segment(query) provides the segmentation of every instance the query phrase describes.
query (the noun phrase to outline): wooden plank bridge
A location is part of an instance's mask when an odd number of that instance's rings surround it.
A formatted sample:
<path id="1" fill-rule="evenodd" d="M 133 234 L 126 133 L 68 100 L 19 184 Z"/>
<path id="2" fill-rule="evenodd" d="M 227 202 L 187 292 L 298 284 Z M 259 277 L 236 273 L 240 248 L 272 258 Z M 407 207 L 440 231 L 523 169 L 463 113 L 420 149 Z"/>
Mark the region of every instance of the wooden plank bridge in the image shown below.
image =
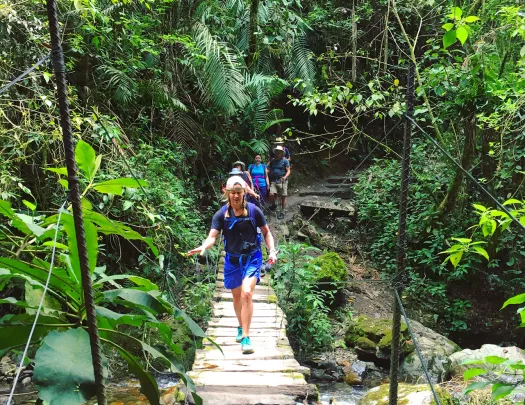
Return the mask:
<path id="1" fill-rule="evenodd" d="M 268 282 L 269 275 L 262 279 L 260 285 L 256 286 L 253 295 L 254 312 L 250 332 L 252 342 L 256 351 L 252 354 L 242 354 L 240 344 L 235 341 L 238 323 L 233 307 L 231 293 L 223 287 L 223 270 L 224 258 L 221 258 L 216 291 L 214 298 L 212 317 L 208 325 L 207 333 L 221 348 L 223 353 L 209 342 L 205 341 L 203 349 L 197 351 L 194 365 L 190 374 L 205 405 L 249 405 L 253 404 L 270 405 L 292 405 L 307 399 L 317 399 L 316 386 L 306 383 L 305 376 L 309 376 L 309 369 L 300 365 L 295 358 L 285 332 L 286 320 L 284 314 L 277 304 L 275 294 Z"/>

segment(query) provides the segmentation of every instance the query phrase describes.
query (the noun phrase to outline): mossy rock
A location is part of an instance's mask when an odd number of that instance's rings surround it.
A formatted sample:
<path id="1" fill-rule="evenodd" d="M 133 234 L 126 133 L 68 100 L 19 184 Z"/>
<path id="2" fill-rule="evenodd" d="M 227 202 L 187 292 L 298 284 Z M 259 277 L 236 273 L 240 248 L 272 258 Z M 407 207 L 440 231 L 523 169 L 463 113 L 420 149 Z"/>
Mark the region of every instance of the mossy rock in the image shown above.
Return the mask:
<path id="1" fill-rule="evenodd" d="M 412 385 L 411 384 L 399 384 L 398 393 L 398 405 L 434 405 L 436 404 L 429 386 L 425 384 Z M 358 405 L 389 405 L 389 384 L 385 384 L 378 387 L 372 388 L 359 400 Z M 453 399 L 449 392 L 439 386 L 435 386 L 436 393 L 440 401 L 441 405 L 454 405 Z"/>
<path id="2" fill-rule="evenodd" d="M 342 258 L 336 252 L 329 252 L 315 258 L 311 263 L 315 268 L 314 273 L 317 282 L 337 282 L 346 281 L 348 278 L 348 270 Z M 342 286 L 338 286 L 339 289 Z"/>
<path id="3" fill-rule="evenodd" d="M 376 348 L 376 344 L 372 341 L 366 337 L 360 337 L 355 341 L 355 346 L 364 351 L 366 351 L 375 352 Z"/>

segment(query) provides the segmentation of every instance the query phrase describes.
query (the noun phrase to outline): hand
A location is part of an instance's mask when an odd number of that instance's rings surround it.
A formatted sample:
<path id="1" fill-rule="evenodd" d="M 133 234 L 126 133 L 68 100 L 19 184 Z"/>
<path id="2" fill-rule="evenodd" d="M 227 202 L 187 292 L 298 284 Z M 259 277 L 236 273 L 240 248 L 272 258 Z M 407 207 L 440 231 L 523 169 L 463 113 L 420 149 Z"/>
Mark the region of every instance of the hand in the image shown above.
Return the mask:
<path id="1" fill-rule="evenodd" d="M 205 252 L 206 249 L 202 246 L 200 246 L 187 252 L 187 255 L 190 257 L 197 253 L 200 253 L 200 256 L 203 256 Z"/>
<path id="2" fill-rule="evenodd" d="M 268 257 L 268 264 L 273 265 L 277 262 L 277 256 L 275 251 L 272 252 L 271 251 Z"/>
<path id="3" fill-rule="evenodd" d="M 283 184 L 286 180 L 287 179 L 283 177 L 281 180 L 281 181 Z"/>
<path id="4" fill-rule="evenodd" d="M 255 197 L 258 201 L 259 200 L 261 199 L 261 196 L 258 194 L 256 194 Z"/>

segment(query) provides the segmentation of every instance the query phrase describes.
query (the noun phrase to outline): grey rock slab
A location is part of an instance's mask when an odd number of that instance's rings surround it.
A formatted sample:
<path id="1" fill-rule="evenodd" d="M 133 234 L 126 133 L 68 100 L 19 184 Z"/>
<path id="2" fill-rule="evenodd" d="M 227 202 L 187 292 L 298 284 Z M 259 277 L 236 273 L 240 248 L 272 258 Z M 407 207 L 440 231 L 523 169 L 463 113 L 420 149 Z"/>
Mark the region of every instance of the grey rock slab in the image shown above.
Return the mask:
<path id="1" fill-rule="evenodd" d="M 295 359 L 287 359 L 281 360 L 279 359 L 265 360 L 248 359 L 234 360 L 225 360 L 205 361 L 195 362 L 192 370 L 195 374 L 200 371 L 227 372 L 296 372 L 305 375 L 309 375 L 309 368 L 301 366 Z"/>
<path id="2" fill-rule="evenodd" d="M 348 216 L 350 217 L 355 215 L 355 210 L 352 204 L 348 202 L 340 201 L 333 202 L 327 201 L 310 200 L 306 200 L 301 203 L 301 212 L 305 215 L 310 215 L 317 211 L 321 214 L 325 214 L 329 213 L 335 216 Z"/>

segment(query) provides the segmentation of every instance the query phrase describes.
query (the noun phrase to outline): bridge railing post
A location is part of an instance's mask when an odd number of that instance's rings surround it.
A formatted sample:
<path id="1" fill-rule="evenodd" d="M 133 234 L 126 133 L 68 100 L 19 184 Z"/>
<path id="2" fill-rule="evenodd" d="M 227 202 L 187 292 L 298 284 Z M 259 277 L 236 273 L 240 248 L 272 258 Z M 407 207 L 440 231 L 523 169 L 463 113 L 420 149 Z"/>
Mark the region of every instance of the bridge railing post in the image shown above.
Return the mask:
<path id="1" fill-rule="evenodd" d="M 407 76 L 406 105 L 406 109 L 403 150 L 402 163 L 402 173 L 400 199 L 399 219 L 397 243 L 397 251 L 396 258 L 397 264 L 395 276 L 393 282 L 393 288 L 401 295 L 406 278 L 405 265 L 406 241 L 406 223 L 408 200 L 408 191 L 410 176 L 410 157 L 412 141 L 412 124 L 411 119 L 413 115 L 414 107 L 414 66 L 410 63 Z M 390 376 L 389 405 L 397 405 L 398 395 L 398 376 L 400 357 L 401 309 L 394 293 L 393 302 L 392 334 L 391 351 Z"/>

